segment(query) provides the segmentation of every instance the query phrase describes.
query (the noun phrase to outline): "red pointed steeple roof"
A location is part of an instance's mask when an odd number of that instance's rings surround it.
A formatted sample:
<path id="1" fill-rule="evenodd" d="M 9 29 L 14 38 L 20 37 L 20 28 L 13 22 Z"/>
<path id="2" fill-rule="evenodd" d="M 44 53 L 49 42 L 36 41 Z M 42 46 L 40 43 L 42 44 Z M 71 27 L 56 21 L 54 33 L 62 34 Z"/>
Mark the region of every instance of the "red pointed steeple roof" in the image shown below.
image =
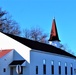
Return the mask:
<path id="1" fill-rule="evenodd" d="M 56 24 L 55 18 L 54 17 L 52 24 L 52 28 L 50 36 L 49 41 L 60 41 L 58 35 Z"/>

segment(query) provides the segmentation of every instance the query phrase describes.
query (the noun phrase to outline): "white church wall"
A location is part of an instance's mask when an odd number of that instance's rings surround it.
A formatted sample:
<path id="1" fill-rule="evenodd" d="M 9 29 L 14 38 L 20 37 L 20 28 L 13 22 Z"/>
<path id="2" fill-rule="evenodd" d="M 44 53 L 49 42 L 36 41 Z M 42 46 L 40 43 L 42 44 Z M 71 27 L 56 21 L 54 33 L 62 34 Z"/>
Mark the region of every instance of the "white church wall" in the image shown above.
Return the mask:
<path id="1" fill-rule="evenodd" d="M 30 66 L 30 75 L 33 74 L 31 75 L 36 75 L 36 66 L 38 66 L 38 75 L 43 75 L 43 60 L 45 60 L 46 68 L 46 75 L 51 75 L 51 67 L 52 63 L 51 63 L 53 60 L 54 68 L 54 75 L 59 75 L 58 71 L 59 73 L 58 65 L 59 67 L 59 61 L 61 64 L 61 75 L 65 75 L 65 63 L 67 63 L 66 67 L 67 65 L 67 75 L 72 75 L 70 74 L 71 70 L 70 69 L 72 63 L 73 65 L 73 75 L 76 75 L 74 72 L 74 69 L 76 69 L 76 59 L 71 58 L 66 56 L 59 55 L 46 52 L 39 51 L 33 50 L 31 51 L 31 57 L 30 55 L 31 59 L 30 63 L 31 61 Z"/>
<path id="2" fill-rule="evenodd" d="M 14 51 L 13 55 L 14 53 L 13 60 L 25 60 L 18 52 L 17 53 L 15 49 Z"/>
<path id="3" fill-rule="evenodd" d="M 27 62 L 25 68 L 24 66 L 23 75 L 30 75 L 30 63 Z"/>
<path id="4" fill-rule="evenodd" d="M 25 75 L 25 74 L 29 75 L 29 63 L 18 53 L 14 50 L 14 58 L 13 56 L 14 59 L 12 60 L 25 60 L 26 62 L 24 67 L 23 65 L 23 73 L 19 75 Z M 13 75 L 18 75 L 16 71 L 16 65 L 13 69 Z M 21 64 L 21 66 L 22 66 L 22 65 Z"/>
<path id="5" fill-rule="evenodd" d="M 15 49 L 27 62 L 26 67 L 24 73 L 25 74 L 29 75 L 29 70 L 30 66 L 29 68 L 30 60 L 30 52 L 31 48 L 28 47 L 17 41 L 11 38 L 4 34 L 0 32 L 0 47 L 1 51 L 3 49 Z M 18 55 L 13 56 L 16 57 Z M 13 59 L 17 59 L 19 58 L 15 58 Z"/>
<path id="6" fill-rule="evenodd" d="M 7 75 L 5 74 L 10 75 L 10 69 L 9 65 L 13 60 L 13 50 L 11 51 L 7 54 L 1 58 L 0 59 L 0 74 L 3 75 Z M 4 71 L 5 68 L 5 73 Z"/>
<path id="7" fill-rule="evenodd" d="M 0 49 L 9 49 L 7 48 L 11 49 L 15 49 L 29 64 L 30 62 L 30 50 L 32 50 L 28 47 L 13 39 L 4 34 L 0 32 Z"/>
<path id="8" fill-rule="evenodd" d="M 3 75 L 11 75 L 11 69 L 12 67 L 13 69 L 13 73 L 12 71 L 13 74 L 12 75 L 18 75 L 16 71 L 16 66 L 14 66 L 8 65 L 14 60 L 24 60 L 24 58 L 19 55 L 15 50 L 13 50 L 1 58 L 0 59 L 0 74 Z M 29 64 L 26 60 L 26 66 L 23 66 L 23 73 L 20 75 L 25 75 L 25 74 L 29 75 Z M 5 68 L 5 73 L 4 71 Z"/>

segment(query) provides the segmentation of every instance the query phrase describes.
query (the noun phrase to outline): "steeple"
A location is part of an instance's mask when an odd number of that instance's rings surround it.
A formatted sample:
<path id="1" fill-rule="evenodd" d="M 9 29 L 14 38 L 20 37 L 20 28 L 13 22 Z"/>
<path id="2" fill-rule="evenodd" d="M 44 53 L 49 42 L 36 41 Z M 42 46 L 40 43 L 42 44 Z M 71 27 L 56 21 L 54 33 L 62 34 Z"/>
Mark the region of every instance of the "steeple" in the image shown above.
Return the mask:
<path id="1" fill-rule="evenodd" d="M 49 41 L 59 41 L 60 42 L 58 35 L 56 24 L 55 18 L 54 18 L 52 23 L 52 27 L 50 35 Z"/>

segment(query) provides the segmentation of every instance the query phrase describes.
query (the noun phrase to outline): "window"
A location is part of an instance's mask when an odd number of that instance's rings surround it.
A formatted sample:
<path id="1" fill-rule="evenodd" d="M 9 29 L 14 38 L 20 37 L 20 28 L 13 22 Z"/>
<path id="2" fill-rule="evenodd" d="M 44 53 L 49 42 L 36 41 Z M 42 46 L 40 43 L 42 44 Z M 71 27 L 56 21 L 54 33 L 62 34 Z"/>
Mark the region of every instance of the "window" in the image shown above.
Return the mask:
<path id="1" fill-rule="evenodd" d="M 67 63 L 65 63 L 65 75 L 67 75 Z"/>
<path id="2" fill-rule="evenodd" d="M 59 74 L 61 74 L 61 66 L 59 66 Z"/>
<path id="3" fill-rule="evenodd" d="M 67 75 L 67 66 L 65 66 L 65 75 Z"/>
<path id="4" fill-rule="evenodd" d="M 71 66 L 71 75 L 73 75 L 73 70 Z"/>
<path id="5" fill-rule="evenodd" d="M 51 71 L 53 75 L 54 73 L 54 65 L 51 66 L 52 70 Z"/>
<path id="6" fill-rule="evenodd" d="M 46 60 L 43 60 L 43 74 L 46 74 Z"/>
<path id="7" fill-rule="evenodd" d="M 51 61 L 51 65 L 54 65 L 54 61 Z"/>
<path id="8" fill-rule="evenodd" d="M 36 66 L 36 74 L 38 74 L 38 66 Z"/>
<path id="9" fill-rule="evenodd" d="M 43 64 L 46 64 L 46 60 L 43 60 Z"/>
<path id="10" fill-rule="evenodd" d="M 71 71 L 71 75 L 73 75 L 73 65 L 71 63 L 71 70 L 70 73 Z"/>
<path id="11" fill-rule="evenodd" d="M 54 61 L 51 61 L 51 73 L 54 74 Z"/>
<path id="12" fill-rule="evenodd" d="M 6 69 L 4 67 L 3 72 L 6 72 Z"/>
<path id="13" fill-rule="evenodd" d="M 58 69 L 59 67 L 59 74 L 61 74 L 61 62 L 58 63 L 59 65 Z"/>
<path id="14" fill-rule="evenodd" d="M 46 74 L 46 66 L 47 65 L 43 64 L 43 74 Z"/>
<path id="15" fill-rule="evenodd" d="M 67 63 L 65 63 L 65 66 L 67 66 Z"/>
<path id="16" fill-rule="evenodd" d="M 61 63 L 60 60 L 58 64 L 60 67 Z"/>

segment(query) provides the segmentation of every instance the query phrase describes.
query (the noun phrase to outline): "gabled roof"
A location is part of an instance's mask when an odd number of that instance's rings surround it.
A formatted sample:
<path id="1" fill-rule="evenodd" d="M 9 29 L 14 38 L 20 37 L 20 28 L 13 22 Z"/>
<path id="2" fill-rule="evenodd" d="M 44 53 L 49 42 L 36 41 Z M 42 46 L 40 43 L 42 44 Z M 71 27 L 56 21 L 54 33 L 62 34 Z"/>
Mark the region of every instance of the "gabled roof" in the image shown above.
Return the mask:
<path id="1" fill-rule="evenodd" d="M 20 37 L 13 35 L 5 33 L 4 34 L 10 37 L 23 44 L 27 46 L 32 49 L 43 51 L 53 53 L 62 55 L 71 57 L 76 58 L 75 56 L 65 51 L 60 49 L 61 48 L 57 48 L 53 46 L 48 44 L 42 43 L 28 39 Z"/>
<path id="2" fill-rule="evenodd" d="M 56 24 L 55 18 L 54 18 L 52 23 L 52 27 L 50 35 L 49 41 L 60 41 L 58 35 Z"/>
<path id="3" fill-rule="evenodd" d="M 10 52 L 12 49 L 8 49 L 4 50 L 0 50 L 0 58 L 1 58 Z"/>

